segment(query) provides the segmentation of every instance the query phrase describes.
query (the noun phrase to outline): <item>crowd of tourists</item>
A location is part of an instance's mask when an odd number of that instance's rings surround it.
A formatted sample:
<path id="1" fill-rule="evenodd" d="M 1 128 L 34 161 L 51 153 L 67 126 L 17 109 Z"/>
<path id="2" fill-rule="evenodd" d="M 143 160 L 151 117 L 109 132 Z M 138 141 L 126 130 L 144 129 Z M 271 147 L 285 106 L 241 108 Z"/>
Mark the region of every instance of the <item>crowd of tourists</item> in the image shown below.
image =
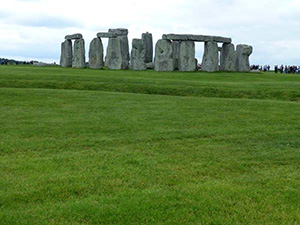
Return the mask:
<path id="1" fill-rule="evenodd" d="M 280 65 L 282 66 L 275 65 L 274 67 L 274 71 L 275 73 L 286 74 L 300 74 L 300 66 L 295 66 Z M 270 65 L 263 65 L 265 66 L 257 65 L 251 65 L 251 70 L 256 70 L 262 72 L 269 72 L 271 68 Z"/>

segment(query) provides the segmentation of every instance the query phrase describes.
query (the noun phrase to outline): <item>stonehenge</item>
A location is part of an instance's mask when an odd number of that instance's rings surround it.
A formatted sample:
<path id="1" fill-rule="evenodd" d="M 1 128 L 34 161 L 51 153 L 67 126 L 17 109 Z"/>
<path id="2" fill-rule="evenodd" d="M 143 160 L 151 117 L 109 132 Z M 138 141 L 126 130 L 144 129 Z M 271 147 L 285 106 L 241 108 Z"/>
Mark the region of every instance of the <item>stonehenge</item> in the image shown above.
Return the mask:
<path id="1" fill-rule="evenodd" d="M 219 62 L 218 51 L 218 47 L 217 42 L 211 41 L 207 42 L 205 42 L 204 53 L 202 61 L 202 71 L 213 72 L 218 71 L 219 69 Z"/>
<path id="2" fill-rule="evenodd" d="M 220 56 L 220 70 L 223 71 L 235 71 L 235 54 L 234 45 L 232 44 L 228 44 L 224 43 L 222 46 Z"/>
<path id="3" fill-rule="evenodd" d="M 172 71 L 176 70 L 183 71 L 195 71 L 199 69 L 206 72 L 225 71 L 250 72 L 250 67 L 249 58 L 253 51 L 252 47 L 248 45 L 240 44 L 235 47 L 231 38 L 218 36 L 183 34 L 163 34 L 161 39 L 158 40 L 155 45 L 155 55 L 153 55 L 153 38 L 150 32 L 142 33 L 141 38 L 134 38 L 132 41 L 131 55 L 129 52 L 128 29 L 121 28 L 110 29 L 106 32 L 98 32 L 95 37 L 91 42 L 89 48 L 89 67 L 92 69 L 102 69 L 104 66 L 110 69 L 119 70 L 125 69 L 140 70 L 153 69 L 157 71 Z M 61 45 L 61 50 L 60 65 L 63 67 L 84 68 L 86 66 L 85 57 L 85 43 L 82 34 L 76 33 L 77 34 L 66 35 L 65 40 Z M 201 65 L 198 66 L 198 61 L 195 57 L 195 42 L 204 42 L 204 52 Z M 108 38 L 108 43 L 104 62 L 104 50 L 102 42 L 102 38 Z"/>
<path id="4" fill-rule="evenodd" d="M 146 46 L 145 59 L 145 63 L 149 63 L 152 62 L 153 58 L 153 43 L 152 34 L 147 32 L 148 33 L 143 33 L 142 35 L 142 39 L 144 42 Z"/>
<path id="5" fill-rule="evenodd" d="M 194 71 L 196 70 L 195 55 L 195 43 L 192 41 L 184 41 L 179 44 L 179 51 L 178 66 L 178 70 L 181 71 Z"/>
<path id="6" fill-rule="evenodd" d="M 252 54 L 253 50 L 253 49 L 251 46 L 247 45 L 237 45 L 235 61 L 235 70 L 239 72 L 249 72 L 250 70 L 249 56 Z"/>
<path id="7" fill-rule="evenodd" d="M 74 34 L 65 36 L 65 40 L 61 45 L 61 54 L 60 65 L 63 67 L 84 68 L 85 68 L 86 64 L 85 59 L 85 43 L 82 34 L 76 33 L 78 34 Z M 74 50 L 72 44 L 72 40 L 76 40 L 74 42 Z"/>
<path id="8" fill-rule="evenodd" d="M 161 39 L 157 41 L 155 48 L 155 52 L 154 67 L 155 71 L 174 71 L 174 64 L 173 51 L 172 42 L 169 40 L 165 40 Z"/>
<path id="9" fill-rule="evenodd" d="M 92 69 L 99 69 L 103 68 L 104 64 L 103 57 L 103 46 L 102 41 L 101 39 L 97 37 L 98 38 L 94 38 L 90 44 L 89 53 L 89 67 Z"/>
<path id="10" fill-rule="evenodd" d="M 133 70 L 145 70 L 147 69 L 146 60 L 145 62 L 146 56 L 146 44 L 143 39 L 133 39 L 132 44 L 131 57 L 131 61 L 130 68 Z"/>
<path id="11" fill-rule="evenodd" d="M 101 32 L 97 33 L 97 37 L 101 39 L 102 38 L 109 38 L 107 50 L 105 60 L 105 66 L 109 68 L 110 69 L 120 70 L 121 69 L 128 69 L 129 65 L 129 59 L 130 61 L 129 52 L 128 31 L 128 30 L 123 28 L 120 28 L 116 29 L 109 29 L 108 32 Z"/>

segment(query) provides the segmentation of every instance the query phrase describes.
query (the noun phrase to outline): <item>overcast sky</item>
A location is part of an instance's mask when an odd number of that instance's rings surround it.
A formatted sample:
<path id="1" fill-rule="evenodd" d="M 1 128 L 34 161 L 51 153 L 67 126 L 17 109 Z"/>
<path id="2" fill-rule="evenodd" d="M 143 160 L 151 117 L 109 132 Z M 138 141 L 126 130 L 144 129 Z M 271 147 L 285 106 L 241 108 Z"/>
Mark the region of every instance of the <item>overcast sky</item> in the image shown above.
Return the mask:
<path id="1" fill-rule="evenodd" d="M 130 46 L 132 38 L 140 38 L 142 33 L 147 31 L 153 34 L 154 44 L 165 33 L 185 33 L 223 36 L 232 38 L 234 44 L 247 44 L 253 46 L 254 51 L 250 59 L 252 64 L 295 64 L 300 65 L 300 0 L 146 0 L 86 0 L 82 1 L 72 0 L 0 0 L 0 57 L 27 60 L 33 59 L 48 62 L 59 62 L 60 54 L 60 46 L 66 34 L 82 33 L 86 43 L 86 53 L 88 57 L 88 47 L 91 40 L 95 37 L 97 32 L 106 31 L 110 28 L 129 28 Z M 196 57 L 202 60 L 203 48 L 203 43 L 196 43 Z M 107 46 L 107 40 L 103 40 L 105 47 Z"/>

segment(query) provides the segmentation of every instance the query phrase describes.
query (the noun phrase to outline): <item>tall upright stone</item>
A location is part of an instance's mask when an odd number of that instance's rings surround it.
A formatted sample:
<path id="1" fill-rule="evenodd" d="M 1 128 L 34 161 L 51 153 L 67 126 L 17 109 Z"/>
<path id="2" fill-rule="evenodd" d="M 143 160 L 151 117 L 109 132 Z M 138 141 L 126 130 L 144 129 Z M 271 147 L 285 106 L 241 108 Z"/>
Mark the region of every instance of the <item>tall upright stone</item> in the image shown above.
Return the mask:
<path id="1" fill-rule="evenodd" d="M 60 65 L 63 67 L 72 67 L 72 44 L 71 40 L 65 40 L 61 45 L 61 52 Z"/>
<path id="2" fill-rule="evenodd" d="M 220 70 L 219 69 L 219 63 L 218 50 L 218 46 L 216 42 L 210 41 L 209 42 L 205 42 L 204 54 L 202 62 L 202 71 L 212 72 Z"/>
<path id="3" fill-rule="evenodd" d="M 179 45 L 180 45 L 179 41 L 172 41 L 173 58 L 174 60 L 174 69 L 177 70 L 179 69 Z"/>
<path id="4" fill-rule="evenodd" d="M 235 71 L 235 53 L 234 44 L 228 44 L 224 43 L 222 46 L 220 58 L 220 70 L 223 71 Z"/>
<path id="5" fill-rule="evenodd" d="M 195 43 L 192 41 L 181 41 L 179 47 L 179 64 L 178 62 L 179 67 L 179 71 L 194 71 L 196 70 L 195 53 Z"/>
<path id="6" fill-rule="evenodd" d="M 109 40 L 107 49 L 107 53 L 105 59 L 105 66 L 109 67 L 111 69 L 128 69 L 130 57 L 129 56 L 129 47 L 128 38 L 127 33 L 128 35 L 128 30 L 126 29 L 120 28 L 118 29 L 109 29 L 108 33 L 109 33 L 113 36 L 109 38 Z"/>
<path id="7" fill-rule="evenodd" d="M 243 72 L 248 72 L 250 71 L 250 67 L 249 56 L 252 54 L 253 50 L 252 46 L 246 45 L 237 45 L 235 61 L 235 67 L 236 71 Z"/>
<path id="8" fill-rule="evenodd" d="M 142 35 L 142 39 L 144 42 L 146 46 L 146 50 L 145 61 L 147 63 L 149 63 L 153 61 L 153 41 L 152 34 L 147 32 L 148 33 L 143 33 Z"/>
<path id="9" fill-rule="evenodd" d="M 72 67 L 77 68 L 85 68 L 86 64 L 85 63 L 85 46 L 84 39 L 76 39 L 74 43 L 74 51 Z"/>
<path id="10" fill-rule="evenodd" d="M 161 39 L 157 41 L 155 48 L 155 70 L 158 71 L 174 71 L 174 64 L 173 53 L 173 49 L 171 41 L 167 40 L 163 40 Z"/>
<path id="11" fill-rule="evenodd" d="M 146 70 L 147 68 L 146 61 L 145 63 L 146 53 L 146 46 L 145 42 L 141 39 L 133 39 L 132 42 L 131 59 L 130 68 L 133 70 Z"/>
<path id="12" fill-rule="evenodd" d="M 91 41 L 90 45 L 89 54 L 89 67 L 93 69 L 99 69 L 103 68 L 104 64 L 103 59 L 103 46 L 102 42 L 100 38 L 95 38 Z"/>

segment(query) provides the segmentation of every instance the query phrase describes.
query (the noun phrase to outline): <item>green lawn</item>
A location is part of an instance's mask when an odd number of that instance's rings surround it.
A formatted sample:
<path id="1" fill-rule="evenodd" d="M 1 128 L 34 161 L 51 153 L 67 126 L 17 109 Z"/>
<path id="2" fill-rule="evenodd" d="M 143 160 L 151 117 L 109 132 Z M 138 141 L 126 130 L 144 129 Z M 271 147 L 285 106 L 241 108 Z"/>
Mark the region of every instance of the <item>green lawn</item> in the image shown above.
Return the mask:
<path id="1" fill-rule="evenodd" d="M 177 224 L 300 224 L 300 75 L 238 73 L 183 73 L 179 72 L 169 73 L 125 71 L 65 69 L 57 67 L 0 66 L 0 224 Z"/>

